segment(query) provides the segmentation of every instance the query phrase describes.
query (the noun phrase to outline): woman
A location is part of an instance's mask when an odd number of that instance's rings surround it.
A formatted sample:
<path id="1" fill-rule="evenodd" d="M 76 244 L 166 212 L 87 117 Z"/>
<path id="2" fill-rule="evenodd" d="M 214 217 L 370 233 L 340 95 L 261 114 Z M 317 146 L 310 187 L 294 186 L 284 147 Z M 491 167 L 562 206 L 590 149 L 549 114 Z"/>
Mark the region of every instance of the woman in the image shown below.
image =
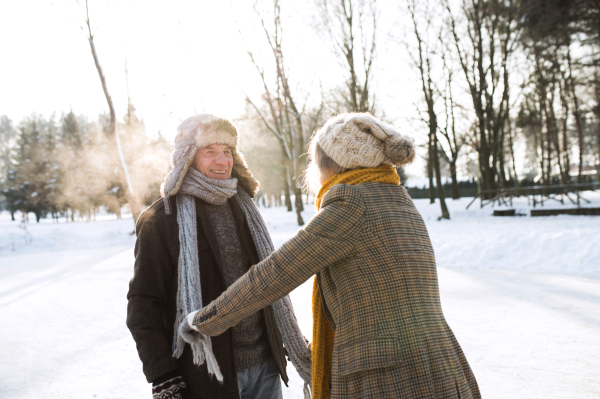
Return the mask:
<path id="1" fill-rule="evenodd" d="M 442 314 L 434 254 L 426 228 L 410 197 L 400 183 L 394 167 L 411 163 L 415 154 L 414 142 L 368 114 L 352 113 L 331 118 L 315 135 L 310 148 L 312 168 L 316 168 L 321 185 L 316 198 L 317 213 L 310 223 L 270 256 L 254 266 L 222 295 L 200 311 L 190 313 L 180 332 L 192 329 L 211 336 L 218 335 L 248 315 L 276 301 L 316 274 L 313 298 L 312 388 L 314 397 L 351 398 L 481 398 L 477 383 L 461 349 Z"/>

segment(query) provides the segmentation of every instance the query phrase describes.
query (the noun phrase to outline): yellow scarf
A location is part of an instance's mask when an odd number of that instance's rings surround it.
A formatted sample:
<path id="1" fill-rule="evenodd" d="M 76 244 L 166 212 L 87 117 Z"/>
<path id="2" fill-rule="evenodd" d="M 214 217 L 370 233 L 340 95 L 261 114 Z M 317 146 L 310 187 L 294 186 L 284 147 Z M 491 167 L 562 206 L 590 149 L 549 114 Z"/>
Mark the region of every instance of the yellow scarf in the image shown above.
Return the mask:
<path id="1" fill-rule="evenodd" d="M 312 387 L 313 399 L 328 399 L 331 395 L 331 388 L 332 358 L 334 338 L 334 331 L 326 319 L 316 277 L 315 277 L 312 296 L 313 318 L 312 365 Z M 317 195 L 315 203 L 318 211 L 320 208 L 322 199 L 327 191 L 336 184 L 344 184 L 355 185 L 367 182 L 376 182 L 399 185 L 400 179 L 395 169 L 387 165 L 382 165 L 377 168 L 367 169 L 356 169 L 334 175 L 323 184 Z"/>

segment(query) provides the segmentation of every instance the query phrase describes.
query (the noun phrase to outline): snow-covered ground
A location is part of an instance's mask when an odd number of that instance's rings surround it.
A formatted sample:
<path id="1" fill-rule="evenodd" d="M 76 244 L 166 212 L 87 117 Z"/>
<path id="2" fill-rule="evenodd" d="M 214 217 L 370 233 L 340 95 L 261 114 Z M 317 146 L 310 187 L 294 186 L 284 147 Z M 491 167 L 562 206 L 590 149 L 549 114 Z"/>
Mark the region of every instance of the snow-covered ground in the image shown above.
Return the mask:
<path id="1" fill-rule="evenodd" d="M 478 202 L 465 211 L 469 199 L 448 202 L 452 220 L 438 222 L 439 204 L 429 205 L 427 200 L 416 200 L 417 205 L 428 227 L 437 256 L 442 303 L 447 319 L 462 346 L 478 380 L 484 398 L 600 398 L 600 217 L 567 216 L 494 218 L 490 207 L 480 209 Z M 132 272 L 134 235 L 132 219 L 57 224 L 48 222 L 26 224 L 24 230 L 18 221 L 12 223 L 7 213 L 0 213 L 0 368 L 0 398 L 150 398 L 150 388 L 143 376 L 133 341 L 125 325 L 127 284 Z M 295 215 L 280 208 L 262 209 L 277 247 L 296 232 Z M 291 294 L 300 324 L 307 337 L 312 335 L 311 303 L 312 278 Z M 291 382 L 284 392 L 284 398 L 302 398 L 301 380 L 290 366 Z M 517 212 L 530 214 L 526 201 L 515 201 Z M 600 206 L 600 194 L 585 194 L 593 202 L 585 206 Z M 311 204 L 303 214 L 307 221 L 315 212 Z M 557 203 L 546 203 L 546 207 L 562 207 Z"/>

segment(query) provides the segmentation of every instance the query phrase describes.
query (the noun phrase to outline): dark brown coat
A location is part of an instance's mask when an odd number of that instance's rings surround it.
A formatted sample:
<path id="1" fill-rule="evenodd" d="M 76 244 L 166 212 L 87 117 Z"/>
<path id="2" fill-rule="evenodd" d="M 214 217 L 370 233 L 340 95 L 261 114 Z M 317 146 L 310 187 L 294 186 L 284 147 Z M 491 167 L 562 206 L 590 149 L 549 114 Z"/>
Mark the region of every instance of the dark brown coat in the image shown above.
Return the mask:
<path id="1" fill-rule="evenodd" d="M 194 322 L 200 331 L 210 335 L 217 334 L 266 304 L 276 301 L 316 273 L 327 319 L 335 330 L 332 371 L 332 399 L 365 398 L 407 398 L 479 399 L 480 395 L 477 383 L 467 361 L 442 312 L 434 253 L 425 225 L 406 190 L 400 186 L 380 183 L 365 183 L 354 186 L 342 184 L 333 186 L 324 197 L 321 210 L 310 223 L 270 256 L 252 268 L 215 301 L 196 315 Z"/>
<path id="2" fill-rule="evenodd" d="M 181 358 L 175 359 L 172 355 L 172 348 L 178 281 L 179 233 L 177 219 L 176 197 L 171 197 L 172 215 L 165 215 L 163 199 L 155 203 L 141 215 L 136 225 L 136 235 L 134 276 L 129 283 L 127 324 L 134 338 L 148 383 L 170 371 L 179 369 L 191 391 L 193 398 L 239 398 L 233 343 L 233 334 L 231 329 L 212 339 L 213 350 L 224 378 L 224 384 L 219 384 L 215 378 L 210 379 L 205 364 L 199 367 L 193 364 L 191 348 L 187 343 Z M 209 217 L 206 213 L 203 200 L 196 200 L 201 284 L 203 304 L 207 304 L 218 297 L 226 288 L 221 270 L 218 243 Z M 272 307 L 268 305 L 262 309 L 271 350 L 279 367 L 282 378 L 287 385 L 286 364 L 281 336 L 276 325 Z M 258 256 L 244 215 L 234 199 L 229 201 L 234 217 L 240 229 L 242 242 L 253 264 L 258 262 Z"/>

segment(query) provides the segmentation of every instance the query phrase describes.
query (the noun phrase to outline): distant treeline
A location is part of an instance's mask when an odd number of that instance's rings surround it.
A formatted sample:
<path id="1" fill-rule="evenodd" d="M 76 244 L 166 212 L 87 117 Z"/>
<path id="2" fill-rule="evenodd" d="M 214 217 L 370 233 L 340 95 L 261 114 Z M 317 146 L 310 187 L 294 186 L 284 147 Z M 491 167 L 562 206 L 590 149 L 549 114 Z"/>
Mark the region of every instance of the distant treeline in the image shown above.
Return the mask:
<path id="1" fill-rule="evenodd" d="M 121 208 L 128 202 L 125 176 L 115 148 L 116 144 L 114 132 L 108 129 L 109 124 L 106 115 L 102 115 L 95 121 L 89 121 L 82 117 L 77 117 L 72 111 L 58 118 L 54 116 L 47 119 L 35 114 L 25 118 L 16 125 L 6 116 L 0 117 L 0 205 L 14 217 L 15 212 L 34 213 L 38 222 L 43 217 L 50 216 L 57 218 L 61 216 L 73 221 L 77 219 L 93 220 L 100 207 L 121 217 Z M 171 146 L 160 136 L 151 139 L 146 133 L 143 122 L 136 117 L 134 108 L 130 103 L 128 111 L 119 127 L 124 156 L 132 179 L 135 194 L 140 204 L 145 205 L 159 198 L 159 187 L 169 169 L 168 163 Z"/>

